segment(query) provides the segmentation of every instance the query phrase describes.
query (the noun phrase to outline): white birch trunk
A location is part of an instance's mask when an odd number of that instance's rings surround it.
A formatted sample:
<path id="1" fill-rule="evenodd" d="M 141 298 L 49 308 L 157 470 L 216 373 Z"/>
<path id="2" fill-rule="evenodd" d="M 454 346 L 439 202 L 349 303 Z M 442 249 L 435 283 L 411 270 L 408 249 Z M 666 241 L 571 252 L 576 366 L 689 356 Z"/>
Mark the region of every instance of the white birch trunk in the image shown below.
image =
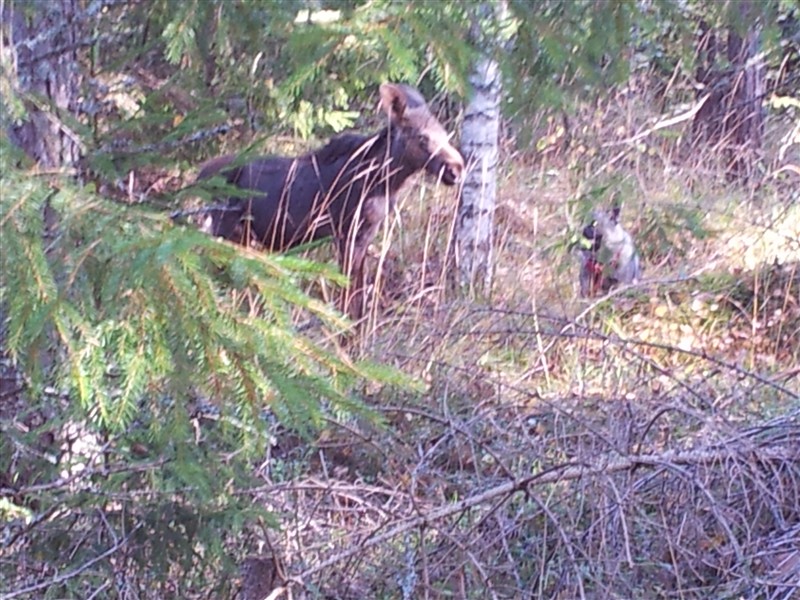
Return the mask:
<path id="1" fill-rule="evenodd" d="M 460 283 L 471 295 L 490 292 L 493 275 L 494 216 L 496 203 L 500 109 L 502 82 L 499 66 L 488 47 L 486 53 L 477 60 L 469 79 L 475 93 L 466 108 L 461 138 L 461 149 L 466 161 L 466 168 L 456 227 L 456 258 Z M 487 3 L 480 6 L 484 13 L 493 8 Z"/>

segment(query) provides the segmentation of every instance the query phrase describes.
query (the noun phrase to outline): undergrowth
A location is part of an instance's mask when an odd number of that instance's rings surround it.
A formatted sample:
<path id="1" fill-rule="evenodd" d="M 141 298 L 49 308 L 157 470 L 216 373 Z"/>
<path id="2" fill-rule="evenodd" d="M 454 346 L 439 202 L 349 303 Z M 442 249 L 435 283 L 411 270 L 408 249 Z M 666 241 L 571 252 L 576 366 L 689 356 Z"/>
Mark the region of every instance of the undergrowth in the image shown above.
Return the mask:
<path id="1" fill-rule="evenodd" d="M 496 273 L 490 297 L 470 300 L 454 292 L 450 278 L 457 194 L 420 179 L 406 191 L 369 257 L 373 304 L 356 345 L 343 352 L 330 335 L 344 326 L 326 306 L 336 276 L 296 257 L 263 257 L 182 231 L 165 234 L 166 220 L 121 223 L 101 211 L 88 227 L 140 228 L 143 238 L 132 246 L 112 236 L 95 266 L 81 263 L 85 233 L 69 228 L 57 247 L 67 261 L 64 277 L 81 275 L 65 287 L 53 276 L 40 295 L 44 300 L 88 304 L 90 316 L 73 336 L 61 334 L 62 349 L 79 369 L 86 358 L 97 385 L 86 393 L 113 395 L 116 378 L 114 348 L 80 343 L 109 331 L 111 341 L 124 320 L 102 311 L 104 297 L 115 295 L 144 328 L 150 319 L 191 321 L 191 313 L 169 299 L 171 291 L 224 314 L 226 327 L 216 330 L 203 321 L 187 323 L 192 348 L 219 363 L 222 382 L 232 361 L 263 366 L 253 379 L 275 396 L 273 410 L 255 413 L 246 389 L 213 390 L 215 382 L 193 382 L 191 360 L 201 360 L 177 339 L 167 340 L 179 363 L 164 362 L 162 370 L 179 369 L 183 395 L 164 396 L 158 378 L 142 381 L 131 397 L 151 389 L 150 404 L 129 408 L 120 426 L 81 433 L 106 415 L 76 418 L 60 389 L 47 389 L 43 414 L 4 415 L 18 427 L 2 437 L 5 516 L 3 570 L 15 576 L 16 597 L 36 597 L 44 589 L 27 581 L 53 581 L 48 597 L 100 589 L 115 576 L 118 589 L 145 598 L 235 596 L 262 598 L 292 589 L 312 598 L 791 598 L 800 579 L 800 246 L 800 213 L 796 188 L 770 164 L 759 185 L 727 183 L 715 152 L 683 148 L 681 127 L 626 145 L 623 140 L 656 117 L 641 107 L 662 105 L 646 90 L 576 109 L 569 144 L 559 132 L 557 118 L 527 124 L 541 144 L 506 160 L 496 215 Z M 577 261 L 570 249 L 592 209 L 622 203 L 622 222 L 635 238 L 644 263 L 644 280 L 591 301 L 577 298 Z M 169 276 L 156 304 L 136 303 L 137 289 Z M 259 425 L 261 447 L 245 451 L 235 443 L 245 426 Z M 3 224 L 23 241 L 26 224 L 4 203 Z M 7 274 L 34 285 L 40 271 L 9 262 Z M 257 279 L 237 282 L 261 294 L 229 295 L 227 276 Z M 167 413 L 180 415 L 169 435 L 154 435 Z M 196 264 L 207 260 L 226 268 L 202 278 Z M 93 563 L 91 545 L 107 549 L 114 562 Z M 59 270 L 60 261 L 37 254 L 35 266 Z M 771 137 L 782 137 L 787 123 L 776 114 Z M 96 510 L 97 481 L 107 481 L 101 510 Z M 309 379 L 280 378 L 296 364 Z M 331 248 L 319 247 L 309 255 L 330 262 Z M 314 422 L 300 436 L 291 416 Z M 205 404 L 195 387 L 219 401 L 221 408 Z M 12 331 L 11 352 L 21 352 L 23 340 Z M 5 552 L 24 544 L 47 552 Z M 186 275 L 197 277 L 198 294 L 189 291 Z M 265 331 L 265 313 L 280 331 Z M 52 458 L 58 451 L 80 466 Z M 331 390 L 326 376 L 344 382 Z"/>
<path id="2" fill-rule="evenodd" d="M 372 257 L 374 306 L 361 340 L 364 354 L 392 364 L 426 385 L 424 394 L 402 395 L 380 388 L 364 390 L 370 404 L 387 416 L 388 437 L 358 424 L 335 425 L 317 445 L 318 459 L 293 483 L 275 481 L 266 468 L 261 499 L 274 510 L 292 513 L 296 524 L 267 535 L 272 549 L 251 560 L 273 574 L 276 561 L 337 597 L 584 598 L 722 597 L 791 598 L 800 580 L 800 495 L 797 489 L 800 440 L 800 219 L 797 191 L 783 179 L 766 176 L 761 186 L 730 184 L 721 173 L 696 166 L 720 164 L 712 150 L 686 158 L 674 142 L 681 129 L 621 153 L 605 149 L 629 132 L 608 110 L 584 129 L 584 137 L 556 153 L 517 155 L 507 165 L 497 207 L 495 284 L 490 297 L 471 301 L 454 294 L 449 279 L 456 196 L 421 181 L 407 193 Z M 592 209 L 622 203 L 622 221 L 635 238 L 644 263 L 644 281 L 593 300 L 577 298 L 577 260 L 569 249 Z M 644 123 L 650 116 L 630 113 L 649 102 L 627 99 L 627 118 Z M 334 528 L 332 548 L 315 533 L 313 522 Z M 776 120 L 773 135 L 782 135 L 786 121 Z"/>

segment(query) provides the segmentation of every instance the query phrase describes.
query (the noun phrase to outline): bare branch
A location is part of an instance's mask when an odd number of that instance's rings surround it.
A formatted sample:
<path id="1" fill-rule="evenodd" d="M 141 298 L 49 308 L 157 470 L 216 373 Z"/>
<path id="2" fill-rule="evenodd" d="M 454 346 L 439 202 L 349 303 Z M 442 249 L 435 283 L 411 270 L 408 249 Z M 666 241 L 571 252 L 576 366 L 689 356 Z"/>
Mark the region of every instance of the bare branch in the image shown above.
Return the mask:
<path id="1" fill-rule="evenodd" d="M 0 600 L 9 600 L 57 585 L 61 584 L 79 575 L 85 571 L 91 568 L 96 564 L 110 557 L 123 547 L 128 541 L 142 526 L 142 524 L 137 524 L 126 537 L 103 553 L 80 566 L 64 574 L 58 575 L 47 581 L 43 582 L 11 592 L 0 597 Z"/>

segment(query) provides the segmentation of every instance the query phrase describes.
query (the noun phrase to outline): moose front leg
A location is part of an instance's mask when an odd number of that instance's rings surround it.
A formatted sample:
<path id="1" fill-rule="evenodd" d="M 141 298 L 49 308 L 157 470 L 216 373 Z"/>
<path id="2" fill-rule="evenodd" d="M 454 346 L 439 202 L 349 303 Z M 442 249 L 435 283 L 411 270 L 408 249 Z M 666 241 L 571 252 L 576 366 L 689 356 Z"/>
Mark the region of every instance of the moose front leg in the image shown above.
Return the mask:
<path id="1" fill-rule="evenodd" d="M 386 214 L 392 200 L 380 197 L 370 199 L 363 204 L 357 227 L 351 227 L 347 235 L 340 244 L 340 262 L 343 273 L 349 277 L 349 285 L 342 295 L 341 310 L 355 321 L 360 320 L 364 314 L 365 302 L 365 275 L 364 268 L 367 252 L 370 244 L 375 237 Z"/>
<path id="2" fill-rule="evenodd" d="M 361 228 L 355 238 L 348 236 L 340 249 L 342 259 L 341 264 L 342 271 L 349 279 L 349 285 L 343 292 L 341 296 L 341 310 L 355 321 L 360 320 L 364 313 L 365 295 L 365 275 L 364 268 L 368 247 L 381 223 L 377 223 Z"/>

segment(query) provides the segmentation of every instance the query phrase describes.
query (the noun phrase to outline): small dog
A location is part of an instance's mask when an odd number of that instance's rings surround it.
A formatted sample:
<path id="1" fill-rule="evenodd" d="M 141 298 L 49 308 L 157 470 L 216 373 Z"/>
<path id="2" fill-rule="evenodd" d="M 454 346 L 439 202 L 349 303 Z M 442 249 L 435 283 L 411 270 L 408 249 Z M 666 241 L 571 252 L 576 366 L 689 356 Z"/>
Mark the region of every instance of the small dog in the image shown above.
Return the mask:
<path id="1" fill-rule="evenodd" d="M 592 297 L 602 293 L 606 293 L 615 285 L 622 283 L 628 284 L 637 282 L 641 276 L 641 268 L 640 259 L 631 236 L 619 223 L 620 206 L 615 206 L 610 213 L 603 210 L 596 210 L 593 214 L 593 222 L 582 229 L 583 246 L 581 250 L 580 289 L 581 297 Z"/>

